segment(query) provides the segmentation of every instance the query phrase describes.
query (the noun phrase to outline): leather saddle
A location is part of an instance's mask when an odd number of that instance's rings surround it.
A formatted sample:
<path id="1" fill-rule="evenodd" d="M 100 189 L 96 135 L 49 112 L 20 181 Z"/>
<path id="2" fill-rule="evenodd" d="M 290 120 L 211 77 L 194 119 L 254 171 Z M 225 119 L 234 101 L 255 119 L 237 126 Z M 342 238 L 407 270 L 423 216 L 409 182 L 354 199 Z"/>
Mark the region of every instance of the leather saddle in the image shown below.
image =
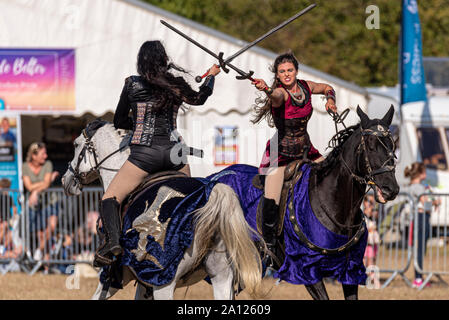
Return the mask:
<path id="1" fill-rule="evenodd" d="M 155 173 L 150 175 L 135 189 L 127 196 L 123 202 L 122 207 L 122 212 L 125 212 L 126 210 L 141 193 L 147 189 L 160 182 L 176 178 L 189 178 L 185 173 L 178 171 L 171 170 L 167 171 L 163 171 Z"/>
<path id="2" fill-rule="evenodd" d="M 305 163 L 310 163 L 310 160 L 306 159 L 300 159 L 292 162 L 287 165 L 284 172 L 284 178 L 279 205 L 279 215 L 280 221 L 276 234 L 278 237 L 282 234 L 285 212 L 286 214 L 287 202 L 289 193 L 302 176 L 301 166 Z M 252 182 L 253 186 L 261 190 L 264 190 L 265 180 L 265 175 L 258 174 L 253 178 Z M 257 225 L 257 231 L 262 235 L 262 201 L 259 201 L 257 209 L 256 217 Z"/>

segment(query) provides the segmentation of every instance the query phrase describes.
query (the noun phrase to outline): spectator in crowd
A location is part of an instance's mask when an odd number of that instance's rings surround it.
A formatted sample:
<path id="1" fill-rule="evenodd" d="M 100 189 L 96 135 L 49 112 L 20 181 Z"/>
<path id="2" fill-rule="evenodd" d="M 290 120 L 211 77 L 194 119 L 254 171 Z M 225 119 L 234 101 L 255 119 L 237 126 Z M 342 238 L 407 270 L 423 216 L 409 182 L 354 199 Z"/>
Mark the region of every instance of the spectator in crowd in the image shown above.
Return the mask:
<path id="1" fill-rule="evenodd" d="M 374 197 L 372 195 L 368 195 L 364 197 L 363 206 L 364 212 L 366 219 L 366 223 L 368 231 L 368 237 L 367 244 L 364 256 L 364 263 L 367 268 L 369 272 L 369 278 L 372 282 L 375 289 L 379 289 L 380 285 L 379 280 L 376 273 L 371 268 L 376 265 L 376 260 L 378 248 L 380 242 L 380 238 L 379 234 L 377 230 L 377 214 L 378 212 L 375 207 Z"/>
<path id="2" fill-rule="evenodd" d="M 410 184 L 403 189 L 404 192 L 407 192 L 412 195 L 417 205 L 417 210 L 418 212 L 416 221 L 414 223 L 415 228 L 417 228 L 417 243 L 415 244 L 417 247 L 417 255 L 416 259 L 418 267 L 418 271 L 415 267 L 415 278 L 413 283 L 413 287 L 418 288 L 423 284 L 422 275 L 420 272 L 423 267 L 423 261 L 426 251 L 426 245 L 429 238 L 431 229 L 430 222 L 431 211 L 427 208 L 426 203 L 430 203 L 436 206 L 439 206 L 439 201 L 429 202 L 429 196 L 419 196 L 428 192 L 428 190 L 423 183 L 426 178 L 426 169 L 424 163 L 418 162 L 414 162 L 404 170 L 404 176 L 410 178 Z"/>
<path id="3" fill-rule="evenodd" d="M 26 160 L 23 164 L 22 169 L 23 182 L 25 189 L 28 193 L 28 200 L 30 227 L 31 236 L 37 235 L 39 245 L 34 254 L 34 260 L 42 260 L 42 253 L 48 241 L 56 228 L 58 211 L 58 200 L 56 194 L 51 194 L 45 197 L 41 194 L 48 189 L 59 174 L 57 171 L 53 171 L 53 166 L 51 161 L 46 159 L 48 158 L 45 144 L 40 142 L 35 142 L 30 145 L 27 152 Z"/>
<path id="4" fill-rule="evenodd" d="M 90 254 L 95 252 L 96 246 L 98 242 L 97 235 L 96 223 L 99 217 L 99 212 L 95 211 L 89 211 L 86 216 L 86 220 L 83 224 L 78 230 L 77 236 L 80 246 L 81 254 Z"/>
<path id="5" fill-rule="evenodd" d="M 2 130 L 0 137 L 0 142 L 1 140 L 2 145 L 11 146 L 15 146 L 16 141 L 16 137 L 15 136 L 10 130 L 10 123 L 8 118 L 4 117 L 1 122 L 1 126 Z"/>
<path id="6" fill-rule="evenodd" d="M 11 181 L 5 177 L 0 180 L 0 258 L 6 259 L 11 258 L 16 258 L 20 253 L 22 249 L 21 245 L 14 246 L 13 235 L 13 230 L 17 225 L 18 215 L 18 211 L 16 206 L 12 197 L 8 191 L 3 189 L 9 189 L 11 186 Z"/>

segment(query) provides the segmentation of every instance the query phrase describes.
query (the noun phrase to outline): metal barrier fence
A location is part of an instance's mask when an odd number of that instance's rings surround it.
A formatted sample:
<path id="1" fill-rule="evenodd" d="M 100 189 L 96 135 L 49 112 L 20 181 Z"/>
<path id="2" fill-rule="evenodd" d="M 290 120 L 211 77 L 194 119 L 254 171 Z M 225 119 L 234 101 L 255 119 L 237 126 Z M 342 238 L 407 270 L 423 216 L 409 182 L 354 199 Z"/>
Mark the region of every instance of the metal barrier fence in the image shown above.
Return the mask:
<path id="1" fill-rule="evenodd" d="M 64 273 L 67 266 L 77 263 L 91 263 L 96 249 L 99 242 L 96 233 L 96 222 L 99 214 L 97 210 L 103 192 L 102 188 L 84 188 L 82 193 L 78 196 L 67 197 L 62 188 L 51 188 L 41 193 L 38 204 L 31 202 L 30 194 L 25 194 L 25 213 L 23 221 L 25 251 L 30 274 L 35 274 L 42 266 L 47 272 L 50 267 Z"/>
<path id="2" fill-rule="evenodd" d="M 85 188 L 79 196 L 66 197 L 62 188 L 51 188 L 41 193 L 38 203 L 34 203 L 29 194 L 22 195 L 18 190 L 3 189 L 0 193 L 0 270 L 4 275 L 8 271 L 20 269 L 32 275 L 41 268 L 45 270 L 52 268 L 64 273 L 67 267 L 79 263 L 91 264 L 99 242 L 96 230 L 96 222 L 99 215 L 97 211 L 103 192 L 102 188 Z M 433 276 L 444 282 L 442 275 L 449 275 L 449 194 L 430 194 L 421 195 L 416 203 L 409 193 L 400 193 L 395 200 L 383 205 L 377 205 L 369 209 L 361 205 L 367 218 L 367 225 L 369 230 L 368 245 L 365 255 L 365 263 L 371 284 L 380 273 L 386 273 L 390 275 L 383 284 L 378 283 L 378 288 L 385 288 L 399 275 L 409 287 L 413 285 L 407 277 L 406 273 L 412 264 L 416 272 L 426 277 L 418 289 L 423 289 Z"/>
<path id="3" fill-rule="evenodd" d="M 421 278 L 426 275 L 426 277 L 417 289 L 422 290 L 428 283 L 433 276 L 437 277 L 440 281 L 447 285 L 446 281 L 443 280 L 442 275 L 449 275 L 448 255 L 449 217 L 449 194 L 421 194 L 416 204 L 414 212 L 415 216 L 414 221 L 414 258 L 415 278 Z"/>
<path id="4" fill-rule="evenodd" d="M 449 275 L 449 250 L 448 246 L 449 236 L 449 194 L 421 194 L 416 201 L 409 193 L 399 193 L 396 199 L 384 205 L 376 205 L 375 212 L 365 211 L 368 228 L 374 223 L 375 227 L 370 231 L 368 245 L 365 255 L 365 263 L 369 277 L 367 282 L 372 288 L 381 273 L 387 273 L 391 275 L 381 284 L 377 282 L 377 288 L 385 288 L 399 275 L 409 287 L 414 286 L 406 274 L 411 265 L 415 272 L 408 272 L 416 279 L 426 277 L 421 281 L 415 282 L 419 290 L 424 289 L 432 277 L 436 277 L 439 281 L 447 285 L 442 276 Z M 371 246 L 376 248 L 374 255 Z M 371 263 L 367 261 L 372 254 Z M 372 193 L 367 195 L 373 197 Z"/>
<path id="5" fill-rule="evenodd" d="M 23 233 L 20 222 L 22 215 L 22 201 L 23 203 L 22 195 L 19 190 L 5 189 L 0 190 L 0 272 L 4 274 L 13 269 L 20 269 L 20 265 L 16 262 L 23 258 L 24 252 L 24 245 L 22 237 Z"/>
<path id="6" fill-rule="evenodd" d="M 378 205 L 370 215 L 369 211 L 364 211 L 367 218 L 367 225 L 369 232 L 368 245 L 365 254 L 365 263 L 368 273 L 371 277 L 379 275 L 374 273 L 386 273 L 391 274 L 387 280 L 380 286 L 378 282 L 376 288 L 385 288 L 393 281 L 395 277 L 400 276 L 410 288 L 412 284 L 405 274 L 412 262 L 412 245 L 410 224 L 412 224 L 414 203 L 413 199 L 408 193 L 399 193 L 395 200 L 385 205 Z M 372 265 L 367 261 L 372 255 Z M 369 278 L 369 281 L 375 281 L 376 279 Z"/>

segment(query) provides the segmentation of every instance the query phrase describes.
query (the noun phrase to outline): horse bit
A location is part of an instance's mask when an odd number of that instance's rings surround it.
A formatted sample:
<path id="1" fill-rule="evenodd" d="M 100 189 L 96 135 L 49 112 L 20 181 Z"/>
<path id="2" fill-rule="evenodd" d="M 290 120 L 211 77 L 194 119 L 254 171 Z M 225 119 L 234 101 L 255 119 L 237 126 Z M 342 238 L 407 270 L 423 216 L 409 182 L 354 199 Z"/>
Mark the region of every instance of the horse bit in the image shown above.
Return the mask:
<path id="1" fill-rule="evenodd" d="M 99 163 L 97 154 L 95 148 L 91 139 L 87 134 L 85 128 L 82 132 L 85 139 L 85 143 L 83 148 L 79 154 L 75 168 L 72 167 L 71 162 L 68 163 L 68 167 L 69 171 L 73 174 L 75 182 L 79 185 L 81 190 L 83 185 L 89 184 L 95 180 L 100 177 L 100 169 L 117 172 L 119 169 L 106 168 L 101 166 L 105 161 L 115 154 L 119 152 L 128 147 L 128 145 L 123 146 L 108 155 L 102 160 Z M 80 173 L 79 170 L 80 163 L 83 159 L 86 161 L 85 157 L 86 151 L 92 153 L 94 158 L 95 164 L 89 171 Z"/>
<path id="2" fill-rule="evenodd" d="M 361 142 L 356 152 L 360 155 L 361 148 L 364 153 L 364 157 L 367 174 L 363 177 L 355 174 L 349 167 L 340 152 L 340 158 L 345 166 L 348 170 L 353 178 L 360 183 L 369 185 L 371 187 L 375 185 L 374 176 L 384 173 L 395 171 L 395 165 L 387 165 L 390 161 L 394 162 L 397 157 L 394 153 L 395 148 L 395 144 L 390 131 L 379 124 L 378 124 L 376 129 L 363 129 L 360 124 L 361 138 Z M 364 136 L 374 135 L 388 153 L 388 157 L 379 169 L 373 170 L 369 161 Z M 343 125 L 346 130 L 347 128 L 343 121 L 351 110 L 348 108 L 340 114 L 329 109 L 328 110 L 329 115 L 331 116 L 335 124 L 336 136 L 338 138 L 338 134 L 337 124 L 339 123 Z M 393 148 L 389 149 L 382 141 L 379 137 L 388 137 L 391 139 Z M 332 148 L 334 148 L 336 144 L 336 139 L 332 138 L 330 143 L 332 143 Z"/>
<path id="3" fill-rule="evenodd" d="M 357 181 L 362 184 L 366 184 L 372 188 L 373 186 L 377 186 L 374 179 L 374 176 L 387 172 L 391 172 L 395 170 L 395 165 L 388 165 L 388 163 L 392 161 L 395 162 L 396 156 L 394 152 L 395 148 L 395 144 L 393 139 L 389 130 L 384 128 L 382 125 L 378 124 L 376 129 L 375 126 L 368 129 L 363 129 L 360 125 L 361 138 L 361 142 L 357 150 L 358 155 L 363 152 L 364 156 L 364 160 L 367 173 L 362 177 L 354 173 L 349 167 L 346 162 L 340 153 L 340 157 L 345 166 L 348 170 L 353 178 Z M 370 135 L 375 136 L 382 146 L 387 150 L 388 156 L 387 158 L 379 168 L 374 170 L 372 168 L 370 162 L 368 158 L 368 152 L 366 146 L 366 142 L 365 137 Z M 386 137 L 390 138 L 393 147 L 391 149 L 384 144 L 380 138 L 381 137 Z"/>

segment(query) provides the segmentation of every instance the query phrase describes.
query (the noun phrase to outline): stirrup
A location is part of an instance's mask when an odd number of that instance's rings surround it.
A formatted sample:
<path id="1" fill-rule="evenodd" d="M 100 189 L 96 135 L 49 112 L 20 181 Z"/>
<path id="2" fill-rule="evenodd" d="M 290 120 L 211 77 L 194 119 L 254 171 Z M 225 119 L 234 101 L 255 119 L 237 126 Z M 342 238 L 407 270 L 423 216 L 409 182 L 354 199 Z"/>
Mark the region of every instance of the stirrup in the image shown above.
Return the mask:
<path id="1" fill-rule="evenodd" d="M 96 253 L 94 257 L 93 266 L 96 267 L 102 267 L 111 265 L 113 262 L 113 260 L 106 257 L 102 256 L 97 253 Z"/>
<path id="2" fill-rule="evenodd" d="M 99 253 L 106 247 L 107 243 L 103 244 L 105 245 L 100 246 L 97 250 L 95 254 L 94 261 L 94 267 L 102 267 L 107 265 L 111 265 L 113 262 L 114 257 L 119 255 L 122 254 L 123 250 L 121 246 L 120 245 L 116 245 L 111 248 L 103 254 Z M 112 259 L 107 257 L 108 256 L 109 256 L 112 255 Z"/>
<path id="3" fill-rule="evenodd" d="M 263 260 L 264 263 L 267 268 L 270 268 L 275 270 L 279 270 L 282 265 L 282 263 L 279 259 L 277 255 L 275 254 L 276 248 L 277 250 L 276 246 L 272 247 L 271 246 L 267 246 L 268 251 L 265 256 Z"/>

